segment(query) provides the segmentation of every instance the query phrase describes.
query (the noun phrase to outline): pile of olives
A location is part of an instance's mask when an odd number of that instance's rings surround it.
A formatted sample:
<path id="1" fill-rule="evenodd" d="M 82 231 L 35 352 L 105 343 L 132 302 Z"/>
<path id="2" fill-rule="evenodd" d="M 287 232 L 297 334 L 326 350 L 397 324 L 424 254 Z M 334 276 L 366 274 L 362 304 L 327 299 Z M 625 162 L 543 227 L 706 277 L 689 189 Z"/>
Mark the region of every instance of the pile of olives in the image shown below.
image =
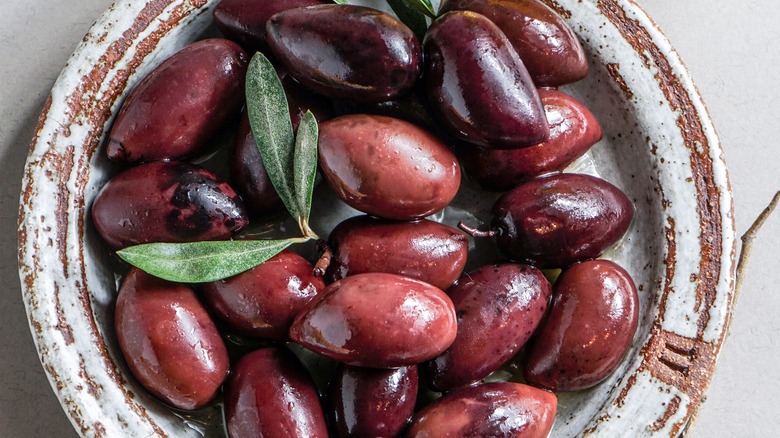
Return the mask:
<path id="1" fill-rule="evenodd" d="M 327 244 L 333 258 L 323 275 L 316 275 L 311 262 L 290 249 L 235 277 L 202 284 L 176 284 L 132 268 L 123 278 L 116 303 L 115 326 L 120 349 L 135 380 L 159 400 L 179 410 L 198 410 L 223 395 L 226 430 L 230 437 L 548 436 L 558 407 L 554 391 L 576 391 L 596 385 L 615 370 L 631 344 L 638 322 L 638 295 L 630 275 L 613 261 L 596 259 L 623 238 L 633 218 L 633 205 L 617 187 L 595 176 L 560 172 L 602 138 L 600 125 L 584 105 L 555 87 L 584 78 L 589 67 L 579 41 L 561 17 L 538 0 L 448 0 L 421 40 L 397 18 L 369 7 L 305 0 L 222 0 L 214 10 L 214 24 L 225 37 L 196 41 L 164 61 L 131 91 L 113 124 L 106 147 L 108 159 L 130 165 L 102 187 L 91 208 L 94 227 L 112 250 L 149 242 L 186 242 L 239 238 L 248 225 L 262 223 L 284 208 L 268 177 L 243 108 L 248 53 L 263 52 L 275 65 L 287 96 L 293 127 L 309 109 L 319 122 L 319 169 L 325 184 L 340 201 L 366 214 L 343 221 L 330 233 Z M 460 230 L 429 219 L 457 197 L 463 176 L 475 180 L 487 191 L 505 192 L 494 205 L 490 230 L 479 230 L 463 223 Z M 227 176 L 192 163 L 213 152 L 213 138 L 227 127 L 236 130 Z M 505 259 L 464 274 L 471 239 L 493 237 Z M 317 386 L 297 354 L 305 348 L 325 362 L 338 363 L 326 387 Z M 523 373 L 507 381 L 484 380 L 512 361 L 520 364 Z M 266 339 L 259 348 L 237 354 L 229 339 Z M 543 269 L 563 269 L 552 286 Z"/>

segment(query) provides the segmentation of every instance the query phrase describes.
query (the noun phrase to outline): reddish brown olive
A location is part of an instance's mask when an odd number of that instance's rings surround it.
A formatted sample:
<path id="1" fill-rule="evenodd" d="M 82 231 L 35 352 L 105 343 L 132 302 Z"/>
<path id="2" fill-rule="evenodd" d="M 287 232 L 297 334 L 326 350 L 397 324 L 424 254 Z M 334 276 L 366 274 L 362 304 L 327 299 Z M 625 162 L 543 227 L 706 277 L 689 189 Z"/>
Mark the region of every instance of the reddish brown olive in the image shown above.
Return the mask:
<path id="1" fill-rule="evenodd" d="M 448 205 L 456 194 L 460 185 L 460 167 L 454 154 L 436 137 L 413 124 L 389 117 L 357 114 L 338 117 L 321 124 L 319 134 L 319 156 L 320 168 L 326 180 L 340 198 L 353 208 L 372 215 L 389 219 L 404 220 L 418 219 L 439 211 Z"/>
<path id="2" fill-rule="evenodd" d="M 468 144 L 460 148 L 458 155 L 464 170 L 484 187 L 490 190 L 503 191 L 508 190 L 534 177 L 547 173 L 562 170 L 587 152 L 591 146 L 602 138 L 601 127 L 591 112 L 581 103 L 563 91 L 541 89 L 539 94 L 544 105 L 551 136 L 544 142 L 526 148 L 510 150 L 502 150 L 483 148 Z"/>
<path id="3" fill-rule="evenodd" d="M 531 348 L 524 371 L 524 375 L 529 384 L 556 391 L 576 391 L 594 386 L 610 375 L 617 367 L 629 348 L 638 327 L 639 301 L 634 282 L 625 270 L 613 262 L 605 260 L 592 260 L 573 265 L 562 273 L 555 284 L 554 297 L 549 314 L 540 327 Z"/>
<path id="4" fill-rule="evenodd" d="M 552 393 L 519 383 L 507 382 L 483 383 L 482 384 L 453 391 L 439 399 L 415 415 L 412 424 L 405 435 L 409 438 L 450 437 L 505 437 L 546 438 L 551 430 L 557 409 L 557 397 Z"/>
<path id="5" fill-rule="evenodd" d="M 327 426 L 317 390 L 312 379 L 298 359 L 290 352 L 278 347 L 271 347 L 254 351 L 241 358 L 234 366 L 230 377 L 225 386 L 225 422 L 229 437 L 233 438 L 256 437 L 270 437 L 293 438 L 297 437 L 320 438 L 328 438 Z"/>
<path id="6" fill-rule="evenodd" d="M 153 161 L 167 159 L 180 159 L 198 155 L 208 147 L 212 135 L 240 112 L 244 102 L 244 83 L 248 61 L 246 53 L 237 44 L 225 39 L 208 39 L 191 44 L 164 61 L 135 86 L 122 106 L 112 127 L 106 149 L 109 159 L 124 162 Z"/>
<path id="7" fill-rule="evenodd" d="M 516 355 L 530 338 L 547 310 L 551 294 L 551 286 L 541 271 L 531 266 L 510 263 L 483 267 L 465 275 L 447 292 L 453 301 L 458 319 L 457 337 L 451 346 L 443 353 L 428 363 L 428 372 L 432 387 L 438 390 L 447 390 L 483 379 Z"/>
<path id="8" fill-rule="evenodd" d="M 329 285 L 311 307 L 296 318 L 290 330 L 290 339 L 314 351 L 346 364 L 376 368 L 390 368 L 416 364 L 435 357 L 449 347 L 455 338 L 457 328 L 454 307 L 448 296 L 440 289 L 420 281 L 398 275 L 382 273 L 368 273 L 348 277 Z"/>
<path id="9" fill-rule="evenodd" d="M 226 348 L 214 324 L 194 293 L 189 287 L 156 278 L 134 267 L 125 277 L 120 288 L 115 311 L 115 327 L 120 348 L 132 374 L 145 389 L 166 403 L 180 409 L 191 410 L 203 407 L 214 398 L 228 372 L 229 361 Z"/>
<path id="10" fill-rule="evenodd" d="M 354 367 L 341 365 L 332 381 L 329 390 L 337 434 L 341 438 L 352 437 L 358 438 L 367 437 L 395 437 L 407 425 L 413 414 L 418 390 L 418 374 L 416 365 L 389 370 Z"/>
<path id="11" fill-rule="evenodd" d="M 304 258 L 289 250 L 285 250 L 263 263 L 249 270 L 229 278 L 204 284 L 201 290 L 204 301 L 224 323 L 245 336 L 287 340 L 290 327 L 296 315 L 305 309 L 325 287 L 323 280 L 313 275 L 313 266 Z"/>
<path id="12" fill-rule="evenodd" d="M 466 264 L 468 252 L 468 242 L 465 234 L 446 225 L 426 220 L 415 222 L 402 222 L 379 219 L 366 216 L 358 216 L 340 223 L 331 233 L 329 239 L 333 255 L 327 274 L 329 281 L 335 281 L 351 275 L 370 272 L 382 272 L 402 275 L 420 280 L 442 289 L 449 287 L 460 275 Z"/>

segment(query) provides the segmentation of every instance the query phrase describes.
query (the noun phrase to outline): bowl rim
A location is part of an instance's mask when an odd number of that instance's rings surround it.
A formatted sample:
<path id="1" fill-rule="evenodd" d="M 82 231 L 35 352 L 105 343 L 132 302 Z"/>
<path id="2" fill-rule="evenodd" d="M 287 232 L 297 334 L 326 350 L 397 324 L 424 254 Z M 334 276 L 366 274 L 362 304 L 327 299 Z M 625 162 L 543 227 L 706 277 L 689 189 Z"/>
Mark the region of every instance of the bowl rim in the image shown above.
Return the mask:
<path id="1" fill-rule="evenodd" d="M 71 57 L 47 99 L 37 125 L 24 171 L 18 221 L 19 272 L 26 312 L 38 354 L 53 389 L 76 430 L 83 436 L 114 436 L 113 431 L 136 430 L 167 437 L 166 429 L 176 418 L 147 410 L 134 394 L 111 357 L 95 321 L 84 265 L 88 207 L 85 195 L 90 189 L 90 163 L 118 106 L 119 96 L 138 66 L 154 55 L 159 42 L 212 8 L 217 0 L 150 0 L 144 4 L 114 3 L 98 20 Z M 659 70 L 656 77 L 670 107 L 679 113 L 678 128 L 690 155 L 700 221 L 699 240 L 700 271 L 694 292 L 697 305 L 697 336 L 686 336 L 664 326 L 664 314 L 672 287 L 666 283 L 661 291 L 659 312 L 638 357 L 601 411 L 603 416 L 593 419 L 582 435 L 601 434 L 607 422 L 618 428 L 622 421 L 618 413 L 632 391 L 647 390 L 642 382 L 666 388 L 674 396 L 661 417 L 644 433 L 655 436 L 678 436 L 695 416 L 709 384 L 730 323 L 734 295 L 737 245 L 731 188 L 720 142 L 705 106 L 680 57 L 652 19 L 632 0 L 588 0 L 618 31 L 647 64 Z M 665 263 L 668 275 L 677 263 L 674 221 L 666 229 Z M 111 415 L 123 418 L 118 426 L 101 412 L 107 396 L 125 399 L 124 411 Z M 568 0 L 542 0 L 567 19 L 573 14 L 564 5 Z M 617 68 L 608 71 L 626 96 L 632 92 Z M 93 362 L 73 336 L 89 339 L 90 352 L 100 354 Z M 83 60 L 92 60 L 92 70 L 84 71 Z M 79 312 L 65 310 L 66 305 L 78 308 Z M 715 321 L 715 328 L 706 329 L 709 321 Z M 42 213 L 39 206 L 54 207 Z"/>

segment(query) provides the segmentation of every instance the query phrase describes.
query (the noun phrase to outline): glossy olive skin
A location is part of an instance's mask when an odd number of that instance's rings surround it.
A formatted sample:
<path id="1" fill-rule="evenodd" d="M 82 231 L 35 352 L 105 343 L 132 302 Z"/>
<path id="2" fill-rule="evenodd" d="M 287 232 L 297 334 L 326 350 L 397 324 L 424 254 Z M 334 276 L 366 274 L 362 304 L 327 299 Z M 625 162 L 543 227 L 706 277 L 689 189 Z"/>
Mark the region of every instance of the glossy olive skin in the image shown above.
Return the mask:
<path id="1" fill-rule="evenodd" d="M 242 335 L 253 337 L 287 340 L 290 327 L 296 315 L 305 309 L 326 286 L 321 278 L 313 276 L 313 267 L 306 259 L 291 251 L 285 250 L 263 263 L 249 270 L 232 277 L 202 285 L 201 294 L 206 304 L 224 323 Z"/>
<path id="2" fill-rule="evenodd" d="M 227 239 L 245 227 L 249 223 L 241 200 L 229 185 L 209 171 L 194 165 L 180 162 L 153 162 L 133 167 L 115 176 L 106 183 L 95 198 L 92 208 L 92 220 L 98 232 L 108 245 L 115 249 L 138 244 L 154 242 L 183 242 Z"/>
<path id="3" fill-rule="evenodd" d="M 519 262 L 527 262 L 538 267 L 547 268 L 565 267 L 579 261 L 597 257 L 621 238 L 628 229 L 633 217 L 633 205 L 626 195 L 615 186 L 604 180 L 590 175 L 563 173 L 538 178 L 527 182 L 502 196 L 493 206 L 493 228 L 498 231 L 497 242 L 501 250 L 510 258 Z"/>
<path id="4" fill-rule="evenodd" d="M 550 134 L 543 106 L 536 89 L 524 65 L 514 48 L 498 27 L 485 17 L 472 12 L 457 11 L 445 14 L 436 20 L 429 29 L 424 40 L 426 63 L 425 76 L 431 104 L 440 119 L 450 130 L 451 134 L 461 139 L 480 146 L 501 149 L 513 149 L 530 146 L 546 140 Z"/>
<path id="5" fill-rule="evenodd" d="M 244 356 L 233 366 L 230 377 L 225 386 L 225 420 L 229 437 L 233 438 L 254 437 L 301 437 L 328 438 L 327 426 L 315 384 L 305 368 L 293 354 L 283 348 L 271 347 L 257 350 Z"/>
<path id="6" fill-rule="evenodd" d="M 524 375 L 529 384 L 556 391 L 576 391 L 594 386 L 610 375 L 619 364 L 630 346 L 638 326 L 639 308 L 638 296 L 633 280 L 625 270 L 613 262 L 605 260 L 592 260 L 573 265 L 562 273 L 556 283 L 554 297 L 548 317 L 540 327 L 531 348 L 524 371 Z"/>
<path id="7" fill-rule="evenodd" d="M 557 408 L 557 399 L 554 394 L 531 386 L 510 382 L 495 382 L 459 389 L 444 396 L 416 414 L 405 436 L 411 438 L 439 437 L 444 438 L 471 437 L 503 437 L 546 438 L 551 430 Z"/>
<path id="8" fill-rule="evenodd" d="M 370 272 L 382 272 L 402 275 L 420 280 L 442 289 L 446 289 L 459 277 L 465 266 L 468 252 L 468 241 L 465 234 L 451 227 L 433 221 L 423 220 L 416 222 L 402 222 L 379 219 L 366 216 L 357 216 L 340 223 L 331 233 L 329 239 L 333 255 L 327 273 L 328 281 L 335 281 L 351 275 Z"/>
<path id="9" fill-rule="evenodd" d="M 229 361 L 226 348 L 214 324 L 192 290 L 187 286 L 161 280 L 133 267 L 125 277 L 119 291 L 115 312 L 115 328 L 120 349 L 132 374 L 145 389 L 164 402 L 180 409 L 189 410 L 201 408 L 213 399 L 228 373 Z"/>
<path id="10" fill-rule="evenodd" d="M 238 114 L 244 102 L 244 84 L 248 60 L 247 55 L 240 46 L 230 40 L 214 38 L 196 42 L 186 47 L 164 61 L 150 73 L 133 89 L 119 112 L 111 130 L 106 150 L 108 159 L 125 162 L 153 161 L 167 159 L 173 160 L 195 156 L 206 149 L 212 136 L 232 118 Z"/>
<path id="11" fill-rule="evenodd" d="M 291 0 L 277 1 L 255 0 L 221 0 L 214 9 L 213 16 L 214 24 L 225 37 L 238 43 L 252 53 L 256 51 L 269 52 L 266 33 L 266 25 L 271 16 L 285 10 L 322 4 L 319 0 Z"/>
<path id="12" fill-rule="evenodd" d="M 467 10 L 484 15 L 497 25 L 507 37 L 522 59 L 537 87 L 555 87 L 582 79 L 587 75 L 588 66 L 584 51 L 572 29 L 568 25 L 555 11 L 541 1 L 535 0 L 446 0 L 441 11 Z"/>
<path id="13" fill-rule="evenodd" d="M 447 292 L 453 301 L 458 317 L 458 332 L 454 343 L 442 354 L 428 363 L 428 373 L 432 387 L 441 391 L 447 390 L 483 379 L 496 370 L 519 352 L 534 332 L 548 308 L 552 288 L 542 272 L 532 266 L 508 263 L 482 267 L 464 276 Z"/>
<path id="14" fill-rule="evenodd" d="M 241 194 L 246 205 L 253 217 L 262 217 L 283 210 L 284 206 L 268 176 L 254 138 L 246 111 L 242 115 L 235 141 L 230 157 L 230 170 L 235 182 L 235 187 Z M 293 129 L 297 130 L 298 124 L 307 110 L 311 110 L 318 122 L 325 121 L 332 117 L 333 109 L 332 103 L 327 99 L 312 93 L 302 87 L 285 71 L 281 69 L 278 73 L 287 98 Z"/>
<path id="15" fill-rule="evenodd" d="M 354 367 L 341 365 L 332 382 L 329 391 L 335 422 L 335 429 L 339 437 L 395 437 L 407 425 L 414 411 L 418 388 L 418 374 L 416 365 L 389 370 Z"/>
<path id="16" fill-rule="evenodd" d="M 348 365 L 376 368 L 390 368 L 416 364 L 435 357 L 448 348 L 455 338 L 457 328 L 454 307 L 449 297 L 442 290 L 423 282 L 394 274 L 380 273 L 366 273 L 348 277 L 328 286 L 310 308 L 296 318 L 290 330 L 290 338 L 307 348 Z"/>
<path id="17" fill-rule="evenodd" d="M 331 187 L 344 202 L 356 209 L 374 216 L 399 220 L 414 220 L 430 215 L 446 207 L 458 192 L 461 176 L 460 167 L 454 154 L 436 137 L 413 124 L 389 117 L 357 114 L 338 117 L 321 124 L 319 132 L 319 157 L 320 169 Z"/>
<path id="18" fill-rule="evenodd" d="M 272 16 L 267 25 L 268 43 L 277 58 L 302 85 L 325 96 L 362 102 L 380 102 L 400 96 L 412 88 L 421 72 L 421 50 L 419 42 L 411 30 L 394 17 L 372 8 L 350 5 L 329 4 L 285 11 Z"/>
<path id="19" fill-rule="evenodd" d="M 566 93 L 556 90 L 540 89 L 539 94 L 544 105 L 551 136 L 546 141 L 526 148 L 511 150 L 498 150 L 467 145 L 457 152 L 465 171 L 488 190 L 503 191 L 508 190 L 533 177 L 547 173 L 562 170 L 587 152 L 603 135 L 601 127 L 591 112 L 581 103 Z"/>

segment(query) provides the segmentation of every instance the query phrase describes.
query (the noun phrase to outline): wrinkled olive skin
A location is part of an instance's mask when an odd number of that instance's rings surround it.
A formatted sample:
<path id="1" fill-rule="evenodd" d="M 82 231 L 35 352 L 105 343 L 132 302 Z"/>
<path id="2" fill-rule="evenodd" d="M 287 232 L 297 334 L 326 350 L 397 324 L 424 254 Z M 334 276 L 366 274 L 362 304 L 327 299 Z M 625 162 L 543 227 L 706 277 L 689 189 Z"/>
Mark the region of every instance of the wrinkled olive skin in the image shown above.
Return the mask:
<path id="1" fill-rule="evenodd" d="M 513 149 L 530 146 L 546 140 L 550 134 L 543 106 L 535 86 L 516 51 L 498 27 L 483 16 L 472 12 L 457 11 L 445 14 L 436 20 L 429 29 L 424 40 L 426 63 L 425 77 L 429 93 L 429 99 L 434 110 L 453 135 L 463 140 L 485 147 L 500 149 Z"/>
<path id="2" fill-rule="evenodd" d="M 208 39 L 191 44 L 164 61 L 150 73 L 133 89 L 119 112 L 111 130 L 106 150 L 109 159 L 124 162 L 146 162 L 167 159 L 180 159 L 195 156 L 204 151 L 215 133 L 240 112 L 244 102 L 244 84 L 248 60 L 247 54 L 235 43 L 225 39 Z"/>
<path id="3" fill-rule="evenodd" d="M 605 260 L 592 260 L 573 265 L 562 273 L 556 283 L 554 297 L 548 316 L 540 327 L 534 340 L 524 370 L 524 375 L 529 384 L 556 391 L 575 391 L 592 387 L 606 378 L 615 370 L 628 350 L 638 327 L 639 307 L 638 295 L 633 281 L 628 273 L 615 263 Z"/>
<path id="4" fill-rule="evenodd" d="M 418 387 L 418 374 L 416 365 L 389 370 L 353 367 L 341 365 L 329 388 L 337 435 L 342 438 L 352 437 L 356 438 L 369 437 L 395 437 L 408 423 L 414 411 Z"/>
<path id="5" fill-rule="evenodd" d="M 458 332 L 454 343 L 442 354 L 428 363 L 428 374 L 433 388 L 443 391 L 483 379 L 513 357 L 528 341 L 547 310 L 551 295 L 551 286 L 541 271 L 531 266 L 509 263 L 482 267 L 464 276 L 447 292 L 453 301 L 458 319 Z"/>
<path id="6" fill-rule="evenodd" d="M 230 160 L 231 173 L 235 181 L 235 187 L 241 194 L 246 205 L 253 217 L 262 217 L 283 210 L 284 206 L 269 178 L 256 144 L 246 111 L 243 111 Z M 332 103 L 326 98 L 313 94 L 296 83 L 292 77 L 285 71 L 281 69 L 278 73 L 287 98 L 293 129 L 297 130 L 298 123 L 307 110 L 311 110 L 318 122 L 325 121 L 332 117 L 333 111 Z"/>
<path id="7" fill-rule="evenodd" d="M 406 93 L 415 83 L 421 71 L 421 50 L 419 42 L 411 30 L 394 17 L 378 10 L 362 6 L 331 4 L 285 11 L 272 16 L 267 25 L 268 43 L 277 58 L 302 85 L 325 96 L 362 102 L 379 102 L 392 99 Z"/>
<path id="8" fill-rule="evenodd" d="M 542 143 L 525 148 L 512 150 L 499 150 L 466 145 L 457 152 L 465 171 L 485 188 L 489 190 L 502 191 L 508 190 L 536 176 L 562 170 L 584 154 L 597 142 L 602 138 L 602 129 L 592 113 L 581 103 L 562 91 L 541 89 L 539 94 L 544 105 L 550 131 L 550 137 Z"/>
<path id="9" fill-rule="evenodd" d="M 461 171 L 455 155 L 436 137 L 411 123 L 389 117 L 357 114 L 338 117 L 321 124 L 319 132 L 319 157 L 320 169 L 331 187 L 342 200 L 353 208 L 377 217 L 400 220 L 414 220 L 430 215 L 446 207 L 455 196 L 460 185 Z"/>
<path id="10" fill-rule="evenodd" d="M 267 54 L 269 50 L 267 42 L 266 25 L 271 16 L 279 12 L 291 9 L 322 4 L 319 0 L 290 0 L 278 1 L 256 0 L 221 0 L 214 9 L 213 16 L 214 24 L 225 37 L 240 44 L 249 52 L 261 51 Z"/>
<path id="11" fill-rule="evenodd" d="M 633 206 L 627 196 L 615 186 L 604 180 L 590 175 L 564 173 L 538 178 L 527 182 L 502 196 L 493 206 L 493 228 L 498 231 L 497 242 L 503 253 L 517 262 L 526 262 L 541 268 L 562 268 L 579 261 L 597 257 L 621 238 L 628 229 L 633 217 Z"/>
<path id="12" fill-rule="evenodd" d="M 327 426 L 316 387 L 311 377 L 297 358 L 287 350 L 275 346 L 254 351 L 241 358 L 234 366 L 225 386 L 225 420 L 229 438 L 266 437 L 294 438 L 301 437 L 328 438 Z"/>
<path id="13" fill-rule="evenodd" d="M 323 279 L 313 276 L 313 266 L 305 259 L 292 251 L 286 250 L 250 270 L 226 279 L 204 284 L 201 289 L 201 294 L 206 304 L 224 323 L 242 335 L 280 340 L 287 340 L 290 327 L 296 315 L 305 309 L 325 286 Z"/>
<path id="14" fill-rule="evenodd" d="M 394 274 L 378 273 L 368 273 L 351 276 L 329 285 L 309 309 L 296 317 L 290 331 L 290 338 L 303 346 L 340 362 L 350 365 L 374 368 L 391 368 L 416 364 L 435 357 L 448 348 L 455 338 L 457 326 L 454 308 L 450 299 L 442 290 L 423 282 Z"/>
<path id="15" fill-rule="evenodd" d="M 555 87 L 582 79 L 587 75 L 588 66 L 585 54 L 574 32 L 562 18 L 552 9 L 539 0 L 447 0 L 440 13 L 458 10 L 465 10 L 482 14 L 496 24 L 506 36 L 520 56 L 537 87 Z"/>
<path id="16" fill-rule="evenodd" d="M 180 162 L 153 162 L 133 167 L 115 176 L 106 183 L 96 197 L 92 207 L 92 220 L 98 232 L 108 245 L 115 249 L 138 244 L 156 242 L 184 242 L 227 239 L 245 227 L 249 223 L 241 199 L 230 186 L 209 171 L 194 165 Z"/>
<path id="17" fill-rule="evenodd" d="M 417 279 L 442 289 L 449 287 L 460 275 L 465 267 L 468 251 L 468 241 L 465 234 L 451 227 L 433 221 L 423 220 L 416 222 L 402 222 L 379 219 L 366 216 L 358 216 L 340 223 L 331 233 L 329 239 L 333 255 L 326 275 L 329 281 L 335 281 L 351 275 L 370 272 L 381 272 L 397 274 Z"/>
<path id="18" fill-rule="evenodd" d="M 495 382 L 459 389 L 442 397 L 415 415 L 413 423 L 404 436 L 411 438 L 439 437 L 444 438 L 473 437 L 503 437 L 546 438 L 551 430 L 557 408 L 557 399 L 554 394 L 531 386 L 510 382 Z"/>
<path id="19" fill-rule="evenodd" d="M 192 290 L 187 286 L 161 280 L 133 267 L 125 277 L 119 291 L 115 312 L 115 328 L 120 348 L 132 374 L 145 389 L 164 402 L 179 409 L 190 410 L 201 408 L 213 399 L 227 375 L 229 366 L 227 350 L 214 324 Z"/>

